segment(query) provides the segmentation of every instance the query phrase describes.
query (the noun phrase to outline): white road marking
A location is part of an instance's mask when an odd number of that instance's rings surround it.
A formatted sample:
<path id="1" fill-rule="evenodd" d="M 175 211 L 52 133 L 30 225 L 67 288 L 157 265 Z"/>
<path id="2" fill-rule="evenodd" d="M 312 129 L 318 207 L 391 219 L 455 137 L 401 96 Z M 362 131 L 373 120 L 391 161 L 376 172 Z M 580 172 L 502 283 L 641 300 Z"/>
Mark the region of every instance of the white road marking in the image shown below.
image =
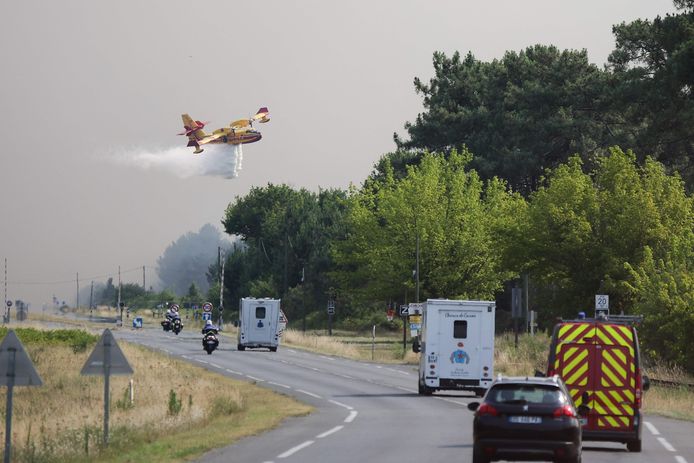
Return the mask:
<path id="1" fill-rule="evenodd" d="M 329 402 L 330 402 L 341 407 L 345 408 L 349 410 L 353 410 L 353 407 L 350 406 L 334 400 L 329 400 Z"/>
<path id="2" fill-rule="evenodd" d="M 264 380 L 260 378 L 259 378 L 249 375 L 246 374 L 245 376 L 252 380 L 259 382 L 263 382 Z"/>
<path id="3" fill-rule="evenodd" d="M 292 349 L 286 349 L 289 351 L 287 352 L 296 353 L 296 351 Z"/>
<path id="4" fill-rule="evenodd" d="M 330 360 L 335 360 L 334 358 L 323 355 L 319 355 L 319 357 Z"/>
<path id="5" fill-rule="evenodd" d="M 436 399 L 448 402 L 453 403 L 457 405 L 465 406 L 468 404 L 461 402 L 460 402 L 442 397 L 433 397 Z"/>
<path id="6" fill-rule="evenodd" d="M 418 391 L 411 389 L 405 387 L 397 386 L 398 389 L 408 392 L 413 393 L 417 393 Z"/>
<path id="7" fill-rule="evenodd" d="M 191 357 L 190 357 L 186 355 L 181 355 L 181 357 L 189 360 L 192 360 Z"/>
<path id="8" fill-rule="evenodd" d="M 279 457 L 276 458 L 286 458 L 303 449 L 311 445 L 316 441 L 307 441 L 294 447 L 283 453 L 277 456 Z"/>
<path id="9" fill-rule="evenodd" d="M 351 423 L 356 417 L 358 413 L 356 410 L 352 410 L 348 416 L 344 421 L 346 423 Z"/>
<path id="10" fill-rule="evenodd" d="M 311 392 L 306 391 L 301 389 L 296 389 L 297 392 L 303 393 L 310 396 L 320 399 L 322 398 L 322 397 L 318 395 Z"/>
<path id="11" fill-rule="evenodd" d="M 198 359 L 195 360 L 199 362 L 199 363 L 208 364 L 210 363 L 204 360 Z"/>
<path id="12" fill-rule="evenodd" d="M 679 463 L 687 463 L 687 461 L 684 457 L 677 455 L 676 457 L 675 455 L 675 460 Z"/>
<path id="13" fill-rule="evenodd" d="M 339 425 L 323 433 L 316 436 L 316 438 L 323 438 L 328 436 L 334 433 L 339 431 L 345 427 L 343 425 Z"/>
<path id="14" fill-rule="evenodd" d="M 313 367 L 307 367 L 310 369 L 317 372 L 320 372 L 321 370 L 317 368 Z"/>
<path id="15" fill-rule="evenodd" d="M 268 384 L 277 386 L 288 389 L 291 389 L 291 386 L 275 382 L 268 381 Z"/>
<path id="16" fill-rule="evenodd" d="M 657 437 L 658 441 L 662 444 L 665 449 L 671 452 L 675 452 L 676 451 L 674 447 L 664 438 L 662 437 Z"/>
<path id="17" fill-rule="evenodd" d="M 213 367 L 221 369 L 224 367 L 221 367 L 221 366 L 211 362 L 209 364 Z"/>
<path id="18" fill-rule="evenodd" d="M 652 434 L 656 436 L 659 435 L 660 435 L 660 433 L 655 426 L 651 423 L 647 421 L 644 421 L 645 426 L 647 427 Z"/>
<path id="19" fill-rule="evenodd" d="M 243 375 L 243 373 L 241 372 L 229 369 L 225 369 L 225 371 L 226 371 L 233 374 L 239 375 Z"/>
<path id="20" fill-rule="evenodd" d="M 338 374 L 336 375 L 347 379 L 353 379 L 353 377 L 348 375 L 340 374 Z"/>
<path id="21" fill-rule="evenodd" d="M 382 369 L 383 367 L 379 365 L 375 365 L 376 368 L 378 369 Z"/>

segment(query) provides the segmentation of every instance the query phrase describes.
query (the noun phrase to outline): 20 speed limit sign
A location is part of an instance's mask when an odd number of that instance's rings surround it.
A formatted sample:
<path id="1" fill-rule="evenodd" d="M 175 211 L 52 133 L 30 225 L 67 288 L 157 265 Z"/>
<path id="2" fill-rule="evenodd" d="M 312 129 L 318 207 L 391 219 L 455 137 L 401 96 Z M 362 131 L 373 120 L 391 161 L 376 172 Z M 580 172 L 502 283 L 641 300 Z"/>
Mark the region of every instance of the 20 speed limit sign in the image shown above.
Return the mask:
<path id="1" fill-rule="evenodd" d="M 205 302 L 202 306 L 202 310 L 205 312 L 211 312 L 213 308 L 213 307 L 212 303 L 208 302 Z"/>

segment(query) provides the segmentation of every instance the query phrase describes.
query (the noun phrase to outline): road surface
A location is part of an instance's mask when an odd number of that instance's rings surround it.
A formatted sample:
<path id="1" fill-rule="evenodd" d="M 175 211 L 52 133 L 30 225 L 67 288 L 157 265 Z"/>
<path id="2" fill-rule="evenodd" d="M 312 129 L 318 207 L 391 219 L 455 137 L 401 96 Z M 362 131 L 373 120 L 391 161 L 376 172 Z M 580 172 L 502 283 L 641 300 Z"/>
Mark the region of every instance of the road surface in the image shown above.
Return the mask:
<path id="1" fill-rule="evenodd" d="M 236 351 L 235 340 L 220 336 L 220 349 L 208 356 L 201 348 L 201 336 L 186 329 L 178 336 L 158 329 L 131 330 L 126 328 L 113 332 L 118 338 L 145 345 L 227 376 L 256 383 L 314 406 L 316 410 L 309 416 L 289 419 L 278 428 L 257 436 L 246 438 L 233 445 L 212 451 L 199 459 L 199 463 L 343 463 L 366 462 L 392 463 L 415 462 L 472 462 L 472 412 L 467 410 L 466 404 L 476 399 L 471 395 L 460 393 L 438 393 L 428 397 L 417 395 L 417 375 L 415 367 L 362 362 L 317 354 L 282 346 L 274 353 L 264 350 Z M 584 442 L 583 463 L 694 463 L 694 424 L 648 415 L 643 433 L 643 452 L 629 453 L 624 445 L 615 443 Z"/>

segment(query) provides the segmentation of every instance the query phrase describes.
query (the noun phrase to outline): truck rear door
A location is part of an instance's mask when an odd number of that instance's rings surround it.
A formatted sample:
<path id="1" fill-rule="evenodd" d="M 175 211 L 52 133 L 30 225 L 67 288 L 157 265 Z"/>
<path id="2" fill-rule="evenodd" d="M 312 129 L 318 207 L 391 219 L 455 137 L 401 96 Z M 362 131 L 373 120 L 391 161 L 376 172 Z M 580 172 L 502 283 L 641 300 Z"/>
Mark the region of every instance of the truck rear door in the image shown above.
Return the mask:
<path id="1" fill-rule="evenodd" d="M 459 380 L 480 380 L 480 325 L 481 320 L 479 312 L 459 309 L 446 309 L 439 312 L 439 374 L 440 378 L 449 378 Z"/>
<path id="2" fill-rule="evenodd" d="M 252 342 L 268 342 L 270 338 L 269 333 L 271 333 L 270 328 L 270 323 L 268 319 L 268 310 L 264 303 L 251 306 L 251 313 L 249 319 L 249 326 L 247 339 Z"/>

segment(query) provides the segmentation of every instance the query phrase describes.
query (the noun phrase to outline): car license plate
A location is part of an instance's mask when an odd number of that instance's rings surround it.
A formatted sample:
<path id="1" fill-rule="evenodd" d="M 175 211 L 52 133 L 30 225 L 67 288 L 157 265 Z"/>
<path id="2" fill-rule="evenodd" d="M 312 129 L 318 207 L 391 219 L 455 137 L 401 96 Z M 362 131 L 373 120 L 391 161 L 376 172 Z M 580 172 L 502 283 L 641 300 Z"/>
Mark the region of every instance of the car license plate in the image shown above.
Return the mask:
<path id="1" fill-rule="evenodd" d="M 539 424 L 542 420 L 541 417 L 537 416 L 530 416 L 522 415 L 520 416 L 511 416 L 509 417 L 509 421 L 513 423 L 535 424 Z"/>

